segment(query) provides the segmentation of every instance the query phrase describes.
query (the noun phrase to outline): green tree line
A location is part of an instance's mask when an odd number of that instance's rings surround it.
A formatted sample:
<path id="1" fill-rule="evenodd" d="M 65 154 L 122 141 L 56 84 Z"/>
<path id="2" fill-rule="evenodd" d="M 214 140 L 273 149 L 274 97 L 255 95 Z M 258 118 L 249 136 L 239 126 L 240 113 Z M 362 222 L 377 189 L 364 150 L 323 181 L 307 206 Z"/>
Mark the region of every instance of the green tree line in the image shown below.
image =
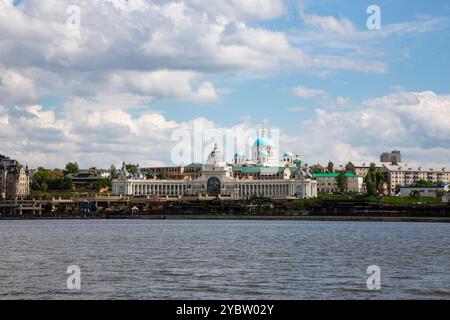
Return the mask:
<path id="1" fill-rule="evenodd" d="M 34 173 L 31 186 L 32 190 L 45 192 L 49 191 L 58 190 L 69 190 L 73 188 L 73 184 L 72 179 L 69 178 L 63 170 L 59 169 L 46 169 L 40 166 L 35 173 Z"/>
<path id="2" fill-rule="evenodd" d="M 74 189 L 74 185 L 72 180 L 70 177 L 71 174 L 76 174 L 79 170 L 79 165 L 75 162 L 70 162 L 66 164 L 66 165 L 64 170 L 58 169 L 48 169 L 40 167 L 34 172 L 31 185 L 31 189 L 35 191 L 47 192 L 52 191 L 68 191 Z M 95 183 L 92 187 L 96 189 L 103 189 L 111 186 L 111 179 L 106 178 L 102 178 L 95 182 Z M 115 167 L 111 165 L 111 174 L 117 176 L 117 171 Z"/>

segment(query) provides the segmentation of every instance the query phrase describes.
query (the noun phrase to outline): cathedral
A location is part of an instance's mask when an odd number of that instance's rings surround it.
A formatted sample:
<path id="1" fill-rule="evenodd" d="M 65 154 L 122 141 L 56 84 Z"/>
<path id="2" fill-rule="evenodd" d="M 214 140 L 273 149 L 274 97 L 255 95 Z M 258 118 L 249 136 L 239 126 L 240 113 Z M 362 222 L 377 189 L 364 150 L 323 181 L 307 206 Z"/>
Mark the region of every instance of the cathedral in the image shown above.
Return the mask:
<path id="1" fill-rule="evenodd" d="M 225 162 L 222 153 L 216 145 L 209 155 L 205 164 L 194 164 L 184 167 L 168 167 L 163 175 L 156 176 L 154 172 L 162 173 L 161 168 L 146 168 L 145 173 L 140 169 L 132 174 L 127 171 L 124 164 L 118 174 L 118 178 L 113 180 L 112 185 L 113 193 L 121 195 L 151 196 L 165 197 L 169 199 L 195 198 L 202 199 L 216 198 L 229 199 L 248 199 L 252 197 L 263 197 L 276 199 L 301 198 L 317 197 L 317 182 L 306 164 L 300 160 L 299 155 L 294 156 L 291 152 L 285 152 L 280 158 L 273 142 L 267 135 L 267 131 L 264 127 L 251 148 L 251 159 L 245 159 L 243 152 L 236 152 L 231 163 Z M 175 171 L 179 172 L 178 176 L 167 174 Z"/>
<path id="2" fill-rule="evenodd" d="M 291 152 L 285 152 L 280 159 L 278 155 L 273 142 L 267 135 L 267 130 L 263 127 L 260 135 L 255 141 L 252 147 L 251 154 L 251 159 L 245 160 L 244 157 L 244 153 L 240 152 L 236 152 L 234 156 L 233 163 L 235 165 L 257 166 L 260 167 L 270 167 L 289 166 L 294 164 L 294 162 L 300 163 L 299 155 L 294 156 Z"/>

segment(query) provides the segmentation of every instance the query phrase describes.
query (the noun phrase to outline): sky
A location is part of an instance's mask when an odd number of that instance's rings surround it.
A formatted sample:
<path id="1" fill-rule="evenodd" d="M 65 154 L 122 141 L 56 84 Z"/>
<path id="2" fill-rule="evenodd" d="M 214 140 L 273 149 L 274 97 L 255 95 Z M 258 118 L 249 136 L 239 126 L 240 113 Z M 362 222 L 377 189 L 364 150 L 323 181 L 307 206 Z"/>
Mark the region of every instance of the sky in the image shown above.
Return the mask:
<path id="1" fill-rule="evenodd" d="M 391 0 L 379 1 L 221 0 L 150 1 L 140 0 L 42 0 L 0 0 L 0 152 L 30 166 L 62 167 L 69 161 L 76 161 L 83 167 L 107 167 L 125 162 L 146 165 L 173 165 L 174 130 L 191 130 L 194 123 L 202 123 L 205 128 L 227 130 L 258 128 L 262 124 L 280 131 L 279 152 L 296 152 L 308 163 L 328 163 L 344 164 L 350 161 L 376 161 L 382 151 L 401 150 L 404 162 L 437 166 L 450 166 L 450 5 L 447 1 Z M 371 4 L 380 8 L 380 28 L 368 28 L 367 20 L 374 14 L 366 11 Z"/>

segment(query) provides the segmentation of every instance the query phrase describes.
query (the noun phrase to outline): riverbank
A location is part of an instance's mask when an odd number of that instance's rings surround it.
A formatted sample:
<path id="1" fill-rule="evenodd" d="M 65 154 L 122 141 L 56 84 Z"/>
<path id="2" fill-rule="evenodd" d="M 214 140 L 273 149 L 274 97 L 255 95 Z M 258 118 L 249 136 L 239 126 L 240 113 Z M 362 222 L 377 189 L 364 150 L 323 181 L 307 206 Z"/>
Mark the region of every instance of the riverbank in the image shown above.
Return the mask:
<path id="1" fill-rule="evenodd" d="M 328 216 L 337 217 L 349 216 L 354 217 L 435 217 L 439 218 L 450 217 L 450 205 L 430 200 L 418 201 L 396 197 L 381 197 L 346 195 L 321 195 L 321 198 L 303 199 L 281 199 L 253 198 L 245 200 L 216 199 L 204 200 L 162 199 L 156 200 L 142 196 L 99 196 L 66 198 L 17 199 L 4 202 L 0 202 L 0 215 L 11 217 L 62 217 L 91 216 L 99 217 L 108 216 L 130 216 L 134 215 L 151 216 L 163 215 L 184 216 L 239 216 L 262 217 L 269 216 L 286 217 L 297 216 L 320 217 Z"/>
<path id="2" fill-rule="evenodd" d="M 73 216 L 61 217 L 0 217 L 0 220 L 112 220 L 128 219 L 137 220 L 259 220 L 272 221 L 276 220 L 295 221 L 342 221 L 383 222 L 425 222 L 450 223 L 450 217 L 407 217 L 401 216 L 397 217 L 375 216 L 292 216 L 258 215 L 173 215 L 136 215 L 132 216 L 128 215 L 115 215 L 113 216 L 106 216 L 86 218 Z"/>

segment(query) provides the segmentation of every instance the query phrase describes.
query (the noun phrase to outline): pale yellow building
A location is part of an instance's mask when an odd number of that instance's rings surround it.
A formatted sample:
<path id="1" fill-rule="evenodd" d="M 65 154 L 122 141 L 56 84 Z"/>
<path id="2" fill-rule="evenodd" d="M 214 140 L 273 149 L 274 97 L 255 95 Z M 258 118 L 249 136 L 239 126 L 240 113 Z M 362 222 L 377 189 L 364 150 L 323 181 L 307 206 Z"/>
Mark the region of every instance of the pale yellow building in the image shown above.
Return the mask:
<path id="1" fill-rule="evenodd" d="M 6 198 L 7 199 L 13 199 L 17 197 L 21 197 L 29 195 L 30 191 L 30 175 L 28 169 L 19 164 L 19 162 L 2 155 L 0 155 L 0 199 Z"/>
<path id="2" fill-rule="evenodd" d="M 358 176 L 365 177 L 369 171 L 370 168 L 372 163 L 375 164 L 375 168 L 379 170 L 383 169 L 383 164 L 376 162 L 349 162 L 345 167 L 346 172 L 351 172 Z"/>
<path id="3" fill-rule="evenodd" d="M 336 178 L 340 173 L 315 173 L 314 176 L 317 181 L 317 186 L 318 192 L 326 193 L 330 193 L 339 192 Z M 362 176 L 358 176 L 353 173 L 346 173 L 347 179 L 347 188 L 346 192 L 351 192 L 360 193 L 364 191 L 364 182 Z"/>

